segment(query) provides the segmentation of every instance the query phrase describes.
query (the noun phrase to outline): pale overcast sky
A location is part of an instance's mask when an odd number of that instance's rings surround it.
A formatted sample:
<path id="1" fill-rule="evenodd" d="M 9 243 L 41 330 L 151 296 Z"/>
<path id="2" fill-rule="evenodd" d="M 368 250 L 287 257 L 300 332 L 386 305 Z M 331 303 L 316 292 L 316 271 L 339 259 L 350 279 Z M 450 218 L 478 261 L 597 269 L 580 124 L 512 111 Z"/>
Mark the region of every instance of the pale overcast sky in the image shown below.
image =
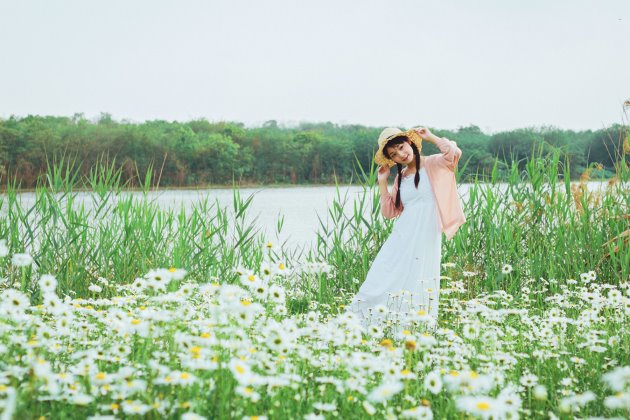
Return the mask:
<path id="1" fill-rule="evenodd" d="M 285 0 L 166 1 L 160 0 L 0 0 L 0 118 L 32 114 L 69 116 L 80 111 L 91 119 L 106 111 L 116 119 L 142 121 L 147 119 L 186 120 L 200 118 L 239 121 L 251 126 L 273 119 L 288 124 L 301 121 L 407 127 L 418 124 L 447 129 L 475 123 L 487 132 L 520 127 L 547 125 L 576 129 L 597 129 L 623 120 L 622 102 L 630 97 L 630 0 L 499 0 L 423 1 L 321 0 L 313 1 Z"/>

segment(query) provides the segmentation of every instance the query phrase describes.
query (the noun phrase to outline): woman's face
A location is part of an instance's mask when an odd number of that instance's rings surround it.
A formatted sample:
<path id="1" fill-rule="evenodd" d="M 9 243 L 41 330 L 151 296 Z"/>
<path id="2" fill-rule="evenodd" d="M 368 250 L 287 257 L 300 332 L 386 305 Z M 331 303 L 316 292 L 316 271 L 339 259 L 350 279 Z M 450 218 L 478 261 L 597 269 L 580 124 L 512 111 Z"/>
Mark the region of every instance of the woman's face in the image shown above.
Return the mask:
<path id="1" fill-rule="evenodd" d="M 414 159 L 414 155 L 413 150 L 408 140 L 402 141 L 402 143 L 387 147 L 386 151 L 388 154 L 389 158 L 398 164 L 407 165 L 411 163 Z"/>

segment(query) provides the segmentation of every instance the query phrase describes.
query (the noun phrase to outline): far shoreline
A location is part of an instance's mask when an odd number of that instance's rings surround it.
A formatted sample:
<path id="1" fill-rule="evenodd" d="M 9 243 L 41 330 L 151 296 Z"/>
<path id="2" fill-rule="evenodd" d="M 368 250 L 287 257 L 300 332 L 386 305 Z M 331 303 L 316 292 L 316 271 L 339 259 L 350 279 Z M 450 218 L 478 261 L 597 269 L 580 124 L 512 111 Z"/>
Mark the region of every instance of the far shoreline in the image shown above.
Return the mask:
<path id="1" fill-rule="evenodd" d="M 148 192 L 175 191 L 192 191 L 215 190 L 224 190 L 233 189 L 235 186 L 241 189 L 272 188 L 302 188 L 333 187 L 337 186 L 342 187 L 358 187 L 363 184 L 342 183 L 338 184 L 330 183 L 313 183 L 303 184 L 281 183 L 259 184 L 261 183 L 239 183 L 234 185 L 218 184 L 211 184 L 199 186 L 181 186 L 151 187 Z M 144 188 L 136 187 L 120 188 L 120 192 L 142 192 Z M 20 188 L 16 190 L 19 193 L 29 193 L 36 192 L 38 188 Z M 609 182 L 614 178 L 602 178 L 596 179 L 592 178 L 585 182 Z M 70 191 L 77 192 L 92 192 L 95 190 L 88 188 L 74 188 Z M 0 192 L 0 194 L 7 194 L 7 190 L 5 186 Z M 460 182 L 458 185 L 475 184 L 471 182 Z M 578 180 L 570 180 L 571 184 L 575 183 L 578 184 L 582 181 Z M 504 181 L 499 181 L 494 184 L 508 184 Z M 564 183 L 564 180 L 558 180 L 558 184 Z M 484 184 L 492 184 L 489 182 L 480 182 Z M 387 185 L 392 186 L 392 182 Z"/>

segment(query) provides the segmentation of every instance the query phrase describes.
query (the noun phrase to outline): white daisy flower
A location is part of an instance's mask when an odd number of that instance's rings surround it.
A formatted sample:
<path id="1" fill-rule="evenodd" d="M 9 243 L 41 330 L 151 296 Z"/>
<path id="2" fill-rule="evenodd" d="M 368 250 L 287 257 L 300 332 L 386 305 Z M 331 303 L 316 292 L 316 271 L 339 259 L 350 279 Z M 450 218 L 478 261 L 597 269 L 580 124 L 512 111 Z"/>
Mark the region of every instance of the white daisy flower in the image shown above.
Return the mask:
<path id="1" fill-rule="evenodd" d="M 389 381 L 383 383 L 375 388 L 368 394 L 367 398 L 370 402 L 381 403 L 388 400 L 395 395 L 401 391 L 405 387 L 402 383 L 398 381 Z"/>
<path id="2" fill-rule="evenodd" d="M 135 415 L 143 415 L 147 413 L 152 408 L 148 405 L 144 404 L 140 401 L 136 400 L 130 401 L 131 400 L 126 400 L 121 403 L 124 414 Z"/>
<path id="3" fill-rule="evenodd" d="M 405 410 L 400 413 L 401 417 L 407 419 L 427 419 L 429 420 L 433 419 L 433 414 L 430 407 L 422 405 Z"/>
<path id="4" fill-rule="evenodd" d="M 87 405 L 91 403 L 94 399 L 92 396 L 84 394 L 75 394 L 71 399 L 74 404 L 79 405 Z"/>
<path id="5" fill-rule="evenodd" d="M 42 292 L 46 293 L 47 292 L 55 292 L 58 283 L 56 278 L 52 275 L 48 274 L 45 274 L 40 277 L 38 284 Z"/>
<path id="6" fill-rule="evenodd" d="M 271 302 L 278 303 L 284 303 L 285 301 L 285 290 L 280 286 L 276 284 L 272 284 L 269 288 L 269 290 L 268 295 Z"/>
<path id="7" fill-rule="evenodd" d="M 538 384 L 538 378 L 535 374 L 527 373 L 520 378 L 520 382 L 522 386 L 528 387 L 532 387 Z"/>
<path id="8" fill-rule="evenodd" d="M 94 293 L 98 293 L 102 292 L 102 287 L 96 284 L 91 284 L 88 288 L 88 290 Z"/>
<path id="9" fill-rule="evenodd" d="M 475 323 L 467 323 L 467 324 L 463 326 L 462 333 L 465 338 L 472 339 L 476 338 L 479 336 L 480 330 L 477 324 Z"/>
<path id="10" fill-rule="evenodd" d="M 336 410 L 337 407 L 335 403 L 325 403 L 315 402 L 312 407 L 321 411 L 331 411 L 329 412 Z"/>
<path id="11" fill-rule="evenodd" d="M 458 410 L 470 413 L 485 419 L 494 418 L 502 418 L 506 410 L 505 406 L 495 399 L 487 396 L 461 396 L 456 401 L 456 405 Z"/>
<path id="12" fill-rule="evenodd" d="M 29 266 L 33 263 L 33 259 L 29 254 L 25 253 L 17 253 L 12 256 L 12 264 L 16 266 L 23 267 Z"/>
<path id="13" fill-rule="evenodd" d="M 623 366 L 615 369 L 603 375 L 602 379 L 613 391 L 620 392 L 624 390 L 627 384 L 630 384 L 630 366 Z"/>
<path id="14" fill-rule="evenodd" d="M 141 278 L 136 278 L 132 284 L 131 287 L 132 291 L 136 293 L 140 293 L 146 288 L 147 284 L 145 280 Z"/>
<path id="15" fill-rule="evenodd" d="M 21 292 L 17 290 L 13 289 L 6 289 L 0 296 L 0 314 L 6 313 L 13 317 L 17 317 L 21 318 L 25 313 L 26 309 L 30 306 L 30 302 L 27 296 Z"/>
<path id="16" fill-rule="evenodd" d="M 234 377 L 240 384 L 249 384 L 253 379 L 253 375 L 250 367 L 248 363 L 244 361 L 239 358 L 232 358 L 229 363 L 228 366 Z"/>
<path id="17" fill-rule="evenodd" d="M 260 398 L 261 397 L 259 393 L 254 390 L 251 386 L 238 385 L 235 390 L 236 393 L 248 399 L 253 402 L 257 402 Z"/>
<path id="18" fill-rule="evenodd" d="M 260 282 L 254 287 L 252 289 L 253 294 L 259 298 L 259 299 L 266 300 L 269 291 L 267 285 L 262 282 Z"/>
<path id="19" fill-rule="evenodd" d="M 547 390 L 545 386 L 543 385 L 537 385 L 535 386 L 534 386 L 532 394 L 536 400 L 543 401 L 547 399 Z"/>
<path id="20" fill-rule="evenodd" d="M 442 389 L 442 381 L 440 376 L 438 372 L 433 371 L 428 373 L 424 381 L 424 385 L 427 390 L 433 394 L 439 394 Z"/>

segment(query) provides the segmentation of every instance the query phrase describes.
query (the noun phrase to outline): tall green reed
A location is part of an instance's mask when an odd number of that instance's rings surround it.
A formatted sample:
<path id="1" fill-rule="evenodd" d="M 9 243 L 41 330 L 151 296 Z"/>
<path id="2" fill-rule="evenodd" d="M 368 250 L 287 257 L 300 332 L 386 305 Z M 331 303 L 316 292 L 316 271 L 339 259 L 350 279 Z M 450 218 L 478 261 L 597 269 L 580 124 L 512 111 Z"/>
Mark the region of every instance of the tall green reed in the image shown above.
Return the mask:
<path id="1" fill-rule="evenodd" d="M 630 253 L 628 249 L 602 260 L 607 248 L 603 245 L 628 227 L 621 216 L 628 213 L 630 198 L 628 191 L 628 167 L 623 156 L 619 160 L 616 177 L 600 191 L 587 189 L 588 171 L 579 183 L 571 184 L 569 160 L 556 150 L 546 153 L 534 147 L 533 157 L 526 162 L 524 171 L 518 171 L 518 161 L 509 165 L 509 175 L 507 184 L 499 185 L 493 176 L 489 185 L 476 181 L 471 185 L 465 211 L 468 219 L 450 245 L 449 253 L 465 268 L 485 274 L 481 278 L 473 277 L 481 289 L 505 287 L 516 293 L 528 278 L 559 279 L 575 278 L 579 273 L 595 269 L 607 282 L 617 283 L 630 275 Z M 513 265 L 515 271 L 508 277 L 500 273 L 503 263 Z"/>
<path id="2" fill-rule="evenodd" d="M 74 162 L 63 158 L 50 165 L 46 176 L 38 182 L 32 206 L 24 204 L 19 187 L 15 182 L 9 182 L 6 193 L 0 197 L 0 239 L 6 239 L 11 252 L 29 252 L 34 260 L 33 268 L 13 268 L 8 260 L 0 260 L 12 281 L 24 275 L 31 279 L 29 288 L 34 289 L 35 277 L 50 272 L 58 277 L 60 293 L 81 296 L 90 296 L 89 285 L 100 277 L 119 283 L 129 283 L 154 268 L 163 267 L 185 268 L 190 274 L 187 278 L 205 281 L 215 277 L 226 283 L 236 280 L 235 268 L 241 266 L 257 269 L 269 255 L 278 259 L 299 258 L 297 251 L 285 249 L 286 244 L 275 244 L 272 251 L 265 253 L 265 238 L 258 220 L 247 217 L 254 194 L 244 199 L 235 185 L 231 208 L 221 206 L 218 200 L 202 199 L 192 204 L 189 208 L 165 209 L 160 206 L 155 195 L 150 194 L 153 183 L 153 171 L 151 167 L 140 179 L 141 190 L 133 193 L 125 190 L 126 184 L 121 184 L 121 169 L 116 169 L 115 162 L 100 161 L 84 179 L 80 177 L 78 167 Z M 282 228 L 282 220 L 276 224 L 276 236 Z M 103 295 L 107 296 L 112 291 L 105 289 Z"/>

